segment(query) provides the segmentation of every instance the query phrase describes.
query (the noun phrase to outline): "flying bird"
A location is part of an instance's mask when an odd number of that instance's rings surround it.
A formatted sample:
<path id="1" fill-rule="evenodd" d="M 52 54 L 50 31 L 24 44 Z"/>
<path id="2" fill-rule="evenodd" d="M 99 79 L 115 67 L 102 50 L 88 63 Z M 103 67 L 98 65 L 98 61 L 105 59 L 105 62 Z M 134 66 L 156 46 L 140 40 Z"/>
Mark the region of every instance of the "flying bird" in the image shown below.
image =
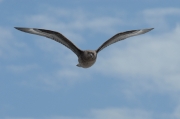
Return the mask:
<path id="1" fill-rule="evenodd" d="M 96 50 L 82 50 L 80 49 L 76 46 L 68 39 L 65 36 L 58 32 L 44 29 L 30 28 L 14 27 L 17 29 L 21 31 L 25 32 L 42 36 L 44 36 L 51 39 L 56 41 L 62 44 L 71 50 L 76 54 L 78 58 L 78 62 L 79 62 L 76 66 L 84 68 L 88 68 L 92 66 L 95 62 L 97 58 L 97 54 L 103 49 L 108 46 L 112 44 L 130 37 L 146 33 L 150 31 L 155 28 L 144 29 L 138 30 L 132 30 L 119 33 L 118 33 L 109 39 L 105 42 Z"/>

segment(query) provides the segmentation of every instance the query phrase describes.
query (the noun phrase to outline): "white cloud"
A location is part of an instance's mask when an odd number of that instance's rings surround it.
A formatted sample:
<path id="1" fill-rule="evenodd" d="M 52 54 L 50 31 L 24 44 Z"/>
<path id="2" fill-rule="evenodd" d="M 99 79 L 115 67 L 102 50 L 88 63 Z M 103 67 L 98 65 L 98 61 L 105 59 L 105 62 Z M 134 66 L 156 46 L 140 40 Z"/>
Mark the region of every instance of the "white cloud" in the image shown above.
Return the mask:
<path id="1" fill-rule="evenodd" d="M 0 26 L 0 56 L 1 58 L 4 53 L 4 50 L 8 50 L 8 47 L 10 50 L 11 47 L 7 44 L 9 43 L 9 39 L 13 37 L 12 36 L 11 32 L 4 28 L 1 28 Z"/>
<path id="2" fill-rule="evenodd" d="M 77 70 L 78 67 L 73 68 L 71 67 L 65 66 L 67 67 L 62 67 L 56 70 L 50 71 L 47 73 L 38 73 L 35 78 L 29 77 L 32 79 L 30 80 L 24 80 L 20 83 L 23 85 L 27 87 L 30 87 L 44 90 L 48 91 L 52 91 L 61 90 L 63 88 L 70 88 L 80 82 L 90 80 L 92 78 L 91 74 L 87 74 L 89 73 L 84 70 L 85 69 Z M 67 64 L 68 66 L 68 63 Z"/>
<path id="3" fill-rule="evenodd" d="M 28 51 L 29 54 L 30 52 L 30 50 L 26 44 L 21 42 L 14 38 L 13 34 L 12 33 L 9 29 L 1 27 L 0 28 L 0 57 L 3 58 L 17 58 L 19 56 L 26 55 Z M 24 50 L 21 50 L 22 49 Z"/>
<path id="4" fill-rule="evenodd" d="M 148 16 L 155 16 L 164 17 L 170 15 L 176 15 L 180 14 L 180 9 L 178 8 L 158 8 L 154 9 L 149 9 L 144 11 L 143 13 Z"/>
<path id="5" fill-rule="evenodd" d="M 91 110 L 87 116 L 88 117 L 74 117 L 76 118 L 70 117 L 62 117 L 50 118 L 53 119 L 152 119 L 152 114 L 148 112 L 141 110 L 137 109 L 133 109 L 119 108 L 111 108 L 107 109 L 95 109 Z"/>
<path id="6" fill-rule="evenodd" d="M 142 92 L 148 90 L 153 90 L 156 92 L 162 91 L 164 92 L 168 91 L 179 92 L 180 90 L 180 79 L 179 81 L 180 73 L 180 60 L 179 51 L 180 49 L 178 44 L 180 44 L 179 35 L 180 31 L 180 27 L 178 24 L 176 29 L 168 33 L 161 34 L 157 35 L 150 35 L 151 33 L 142 36 L 134 37 L 126 41 L 122 41 L 118 45 L 114 45 L 114 47 L 109 48 L 101 53 L 98 60 L 100 60 L 96 66 L 99 72 L 103 73 L 105 75 L 113 76 L 114 74 L 117 78 L 121 79 L 126 79 L 128 85 L 131 85 L 133 89 L 130 91 L 138 90 Z M 121 48 L 126 43 L 126 47 Z"/>
<path id="7" fill-rule="evenodd" d="M 180 72 L 179 64 L 180 58 L 179 53 L 180 49 L 178 44 L 180 44 L 180 39 L 179 41 L 180 33 L 180 27 L 178 24 L 175 29 L 170 32 L 166 32 L 159 34 L 148 33 L 142 36 L 137 36 L 117 44 L 109 47 L 103 51 L 99 54 L 97 63 L 90 69 L 81 69 L 75 66 L 77 62 L 76 56 L 71 52 L 67 52 L 63 46 L 58 49 L 62 52 L 57 51 L 59 44 L 54 43 L 50 44 L 51 41 L 48 39 L 45 41 L 37 41 L 36 44 L 45 52 L 49 52 L 54 53 L 52 58 L 55 62 L 60 64 L 62 67 L 55 69 L 51 72 L 39 74 L 32 82 L 23 82 L 24 85 L 32 85 L 34 89 L 34 87 L 42 88 L 46 90 L 54 90 L 62 88 L 83 80 L 88 80 L 93 78 L 94 73 L 99 74 L 99 76 L 115 77 L 118 79 L 127 81 L 124 87 L 121 91 L 127 94 L 133 95 L 137 93 L 142 93 L 150 91 L 167 93 L 171 95 L 175 93 L 176 95 L 180 90 L 180 80 L 179 82 Z M 57 18 L 47 17 L 51 14 L 37 15 L 29 17 L 27 23 L 31 23 L 35 26 L 54 29 L 61 31 L 61 30 L 66 34 L 74 39 L 82 39 L 74 42 L 80 42 L 84 38 L 80 35 L 76 35 L 76 29 L 81 30 L 85 30 L 87 29 L 94 30 L 97 32 L 101 32 L 99 27 L 103 29 L 102 32 L 104 33 L 112 33 L 113 29 L 115 29 L 115 26 L 119 24 L 119 18 L 103 17 L 98 17 L 90 19 L 85 15 L 73 16 L 73 20 L 67 23 L 63 21 L 58 21 L 57 19 L 65 17 L 71 17 L 71 12 L 65 10 L 63 12 L 59 10 L 58 12 L 61 12 Z M 127 119 L 152 119 L 154 115 L 150 112 L 139 109 L 115 108 L 109 109 L 95 109 L 90 112 L 86 118 L 78 117 L 77 118 L 71 117 L 53 117 L 49 119 L 113 119 L 111 118 L 120 119 L 118 118 Z M 162 10 L 158 14 L 162 16 L 172 14 L 177 14 L 179 10 L 167 10 L 166 13 Z M 157 12 L 145 11 L 145 18 L 149 19 L 148 17 Z M 175 119 L 179 117 L 179 108 L 178 106 L 173 114 Z M 154 22 L 153 26 L 157 19 L 154 18 L 152 21 L 148 21 L 149 23 Z M 27 64 L 27 67 L 19 67 L 21 70 L 25 68 L 29 69 Z M 10 66 L 9 69 L 13 70 L 15 66 Z M 155 32 L 158 30 L 156 28 L 151 32 Z M 168 25 L 166 21 L 162 24 Z M 103 19 L 108 19 L 107 21 L 103 21 Z"/>
<path id="8" fill-rule="evenodd" d="M 151 113 L 141 110 L 137 109 L 127 109 L 123 108 L 125 109 L 121 108 L 123 109 L 119 108 L 115 108 L 117 109 L 107 109 L 97 110 L 93 110 L 92 113 L 93 118 L 91 119 L 152 119 L 151 115 L 152 117 Z"/>
<path id="9" fill-rule="evenodd" d="M 121 24 L 121 20 L 119 18 L 115 18 L 106 16 L 92 17 L 83 11 L 79 10 L 57 9 L 52 9 L 52 7 L 49 11 L 43 14 L 38 14 L 30 16 L 26 16 L 26 25 L 32 24 L 31 25 L 30 27 L 36 27 L 55 30 L 59 31 L 64 34 L 67 38 L 72 39 L 73 43 L 77 45 L 82 43 L 84 40 L 84 38 L 76 32 L 81 32 L 81 34 L 83 30 L 89 30 L 97 32 L 106 33 L 111 33 L 117 25 Z M 38 36 L 35 41 L 36 45 L 45 52 L 52 56 L 52 60 L 59 65 L 60 65 L 60 68 L 55 70 L 50 73 L 51 76 L 42 74 L 39 74 L 38 78 L 38 82 L 34 81 L 33 85 L 35 82 L 40 84 L 37 85 L 46 85 L 42 87 L 46 87 L 51 90 L 50 88 L 51 86 L 52 90 L 56 89 L 60 89 L 59 88 L 58 84 L 60 84 L 63 82 L 67 84 L 67 85 L 72 84 L 74 83 L 72 82 L 77 82 L 85 77 L 88 79 L 90 79 L 86 77 L 91 77 L 91 70 L 89 69 L 90 72 L 88 72 L 83 69 L 79 69 L 76 65 L 78 63 L 77 58 L 70 50 L 54 41 L 47 39 L 39 40 Z M 25 83 L 23 80 L 23 84 L 32 84 L 28 82 Z M 79 70 L 76 69 L 78 68 Z"/>
<path id="10" fill-rule="evenodd" d="M 173 31 L 161 33 L 160 35 L 148 35 L 152 33 L 148 33 L 142 36 L 135 37 L 126 41 L 122 41 L 117 45 L 112 46 L 106 50 L 106 54 L 101 53 L 99 54 L 97 63 L 93 66 L 98 70 L 99 74 L 107 75 L 110 76 L 115 74 L 116 76 L 121 78 L 126 77 L 125 79 L 131 84 L 131 91 L 137 90 L 142 91 L 141 88 L 145 91 L 149 90 L 168 91 L 180 91 L 178 80 L 179 76 L 179 59 L 178 54 L 179 46 L 178 48 L 179 40 L 178 41 L 179 36 L 180 28 L 178 24 Z M 93 17 L 89 15 L 83 11 L 79 10 L 57 9 L 50 9 L 49 13 L 33 15 L 26 18 L 27 24 L 31 24 L 38 27 L 50 29 L 54 29 L 59 31 L 63 31 L 65 35 L 70 36 L 73 40 L 80 39 L 80 41 L 72 41 L 77 44 L 82 42 L 84 38 L 80 35 L 78 35 L 77 31 L 85 30 L 89 29 L 93 31 L 99 32 L 108 33 L 112 34 L 112 31 L 115 31 L 117 25 L 121 25 L 121 23 L 125 23 L 122 18 L 116 17 L 99 16 Z M 77 62 L 76 56 L 69 50 L 69 52 L 64 46 L 60 47 L 56 42 L 52 43 L 49 39 L 46 40 L 40 40 L 36 41 L 37 45 L 46 52 L 49 51 L 54 55 L 55 62 L 60 64 L 66 70 L 58 70 L 62 73 L 54 73 L 55 77 L 64 77 L 64 79 L 68 79 L 69 75 L 75 76 L 75 78 L 80 79 L 85 76 L 79 76 L 81 73 L 77 70 L 75 68 L 71 70 L 67 70 L 67 66 L 70 67 L 75 66 Z M 164 9 L 152 9 L 146 10 L 142 12 L 146 20 L 149 20 L 148 23 L 154 22 L 155 24 L 160 19 L 156 19 L 156 17 L 160 17 L 162 19 L 158 22 L 165 20 L 165 16 L 170 15 L 177 15 L 180 11 L 178 8 L 166 8 Z M 158 27 L 163 27 L 163 25 L 169 25 L 168 22 L 164 22 L 162 26 L 161 25 Z M 158 28 L 156 28 L 151 32 L 159 32 Z M 93 74 L 94 72 L 92 69 L 88 74 Z M 124 89 L 125 93 L 129 90 Z M 153 24 L 152 26 L 158 26 Z M 111 68 L 111 71 L 107 70 Z M 125 43 L 126 47 L 123 46 Z M 63 62 L 68 60 L 68 62 Z M 151 82 L 151 84 L 148 83 Z"/>
<path id="11" fill-rule="evenodd" d="M 152 119 L 152 114 L 146 111 L 145 111 L 138 109 L 134 109 L 118 108 L 112 108 L 108 109 L 94 109 L 89 112 L 88 113 L 85 117 L 71 117 L 59 116 L 44 118 L 47 119 Z M 22 119 L 20 118 L 7 118 L 10 119 Z M 33 119 L 37 119 L 39 118 L 35 118 Z"/>
<path id="12" fill-rule="evenodd" d="M 147 23 L 152 26 L 157 27 L 155 28 L 161 31 L 168 29 L 169 29 L 169 25 L 170 25 L 168 22 L 169 19 L 170 21 L 171 17 L 174 17 L 174 19 L 179 18 L 180 10 L 179 8 L 157 8 L 155 9 L 148 9 L 144 11 L 143 12 L 144 17 Z"/>
<path id="13" fill-rule="evenodd" d="M 42 27 L 48 29 L 52 29 L 62 31 L 65 33 L 67 32 L 71 33 L 72 32 L 86 30 L 90 30 L 94 32 L 109 33 L 107 34 L 114 32 L 114 29 L 111 27 L 115 27 L 121 24 L 122 24 L 122 20 L 118 17 L 116 17 L 102 16 L 102 15 L 94 17 L 93 16 L 89 16 L 88 13 L 85 12 L 81 10 L 77 10 L 61 9 L 57 9 L 51 8 L 48 10 L 50 11 L 43 14 L 39 14 L 30 16 L 27 16 L 27 20 L 26 18 L 27 23 L 35 26 Z"/>
<path id="14" fill-rule="evenodd" d="M 178 105 L 172 115 L 172 118 L 179 119 L 180 117 L 180 105 Z"/>
<path id="15" fill-rule="evenodd" d="M 39 67 L 35 64 L 27 64 L 23 65 L 11 65 L 7 66 L 7 70 L 12 71 L 14 73 L 19 73 L 26 72 L 30 70 L 36 69 Z"/>
<path id="16" fill-rule="evenodd" d="M 46 119 L 179 119 L 180 115 L 179 116 L 180 108 L 178 107 L 171 113 L 159 113 L 148 111 L 143 109 L 133 108 L 111 108 L 97 109 L 93 109 L 85 112 L 84 116 L 54 116 L 43 118 Z M 2 119 L 40 119 L 42 118 L 25 117 L 9 117 L 5 118 Z"/>

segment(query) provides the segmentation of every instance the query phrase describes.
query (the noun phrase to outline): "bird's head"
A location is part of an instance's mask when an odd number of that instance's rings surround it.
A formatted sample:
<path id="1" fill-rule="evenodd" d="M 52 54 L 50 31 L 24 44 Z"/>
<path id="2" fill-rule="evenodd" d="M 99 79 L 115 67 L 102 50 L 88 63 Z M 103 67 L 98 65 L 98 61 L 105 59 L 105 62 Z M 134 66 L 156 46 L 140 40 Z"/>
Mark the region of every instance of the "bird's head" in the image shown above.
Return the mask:
<path id="1" fill-rule="evenodd" d="M 85 50 L 85 55 L 87 59 L 96 59 L 96 52 L 95 51 L 87 50 L 86 52 Z"/>

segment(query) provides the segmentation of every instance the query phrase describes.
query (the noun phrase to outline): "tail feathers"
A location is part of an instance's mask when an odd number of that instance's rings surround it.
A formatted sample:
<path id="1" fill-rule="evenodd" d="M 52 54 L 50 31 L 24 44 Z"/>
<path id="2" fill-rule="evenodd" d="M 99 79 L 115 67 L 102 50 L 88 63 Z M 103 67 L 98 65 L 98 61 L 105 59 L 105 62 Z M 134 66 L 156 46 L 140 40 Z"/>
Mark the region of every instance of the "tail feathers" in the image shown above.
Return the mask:
<path id="1" fill-rule="evenodd" d="M 82 65 L 78 64 L 75 66 L 82 67 L 80 66 Z"/>

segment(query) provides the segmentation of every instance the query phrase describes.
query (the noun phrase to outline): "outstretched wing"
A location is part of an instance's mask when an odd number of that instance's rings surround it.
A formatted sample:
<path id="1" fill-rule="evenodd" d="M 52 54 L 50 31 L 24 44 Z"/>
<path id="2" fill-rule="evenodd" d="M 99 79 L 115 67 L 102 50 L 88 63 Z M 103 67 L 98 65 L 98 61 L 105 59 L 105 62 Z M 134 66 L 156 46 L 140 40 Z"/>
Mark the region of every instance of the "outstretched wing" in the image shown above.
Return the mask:
<path id="1" fill-rule="evenodd" d="M 97 53 L 106 47 L 116 42 L 126 39 L 126 38 L 138 35 L 143 34 L 152 30 L 153 29 L 155 28 L 151 28 L 149 29 L 135 30 L 128 31 L 119 33 L 115 35 L 111 38 L 102 44 L 96 51 Z"/>
<path id="2" fill-rule="evenodd" d="M 52 39 L 64 45 L 71 50 L 78 56 L 80 55 L 82 51 L 78 48 L 69 40 L 64 36 L 62 34 L 55 31 L 48 30 L 42 29 L 31 28 L 27 28 L 15 27 L 17 29 L 21 31 L 29 33 L 38 35 L 47 37 L 48 38 Z"/>

